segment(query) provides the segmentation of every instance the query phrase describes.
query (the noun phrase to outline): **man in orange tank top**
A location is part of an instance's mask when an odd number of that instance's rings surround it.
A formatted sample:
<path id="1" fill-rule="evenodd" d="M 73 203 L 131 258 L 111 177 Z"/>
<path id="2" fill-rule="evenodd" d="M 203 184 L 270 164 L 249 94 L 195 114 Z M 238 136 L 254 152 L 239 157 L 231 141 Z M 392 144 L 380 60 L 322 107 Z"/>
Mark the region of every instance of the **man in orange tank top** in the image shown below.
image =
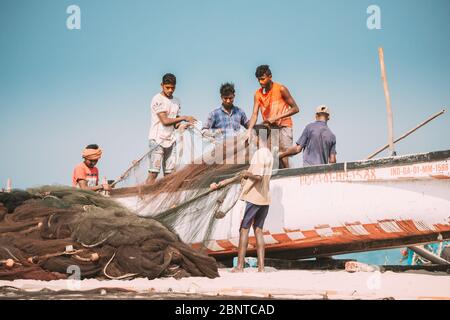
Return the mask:
<path id="1" fill-rule="evenodd" d="M 256 123 L 258 118 L 259 110 L 261 112 L 264 123 L 270 125 L 273 133 L 278 131 L 279 139 L 278 144 L 280 152 L 283 152 L 293 145 L 293 128 L 292 115 L 299 113 L 299 108 L 290 93 L 287 87 L 272 81 L 272 74 L 268 65 L 262 65 L 256 68 L 255 75 L 262 87 L 256 91 L 254 98 L 254 103 L 252 116 L 249 122 L 249 133 Z M 279 168 L 289 168 L 289 159 L 286 157 L 280 160 Z"/>

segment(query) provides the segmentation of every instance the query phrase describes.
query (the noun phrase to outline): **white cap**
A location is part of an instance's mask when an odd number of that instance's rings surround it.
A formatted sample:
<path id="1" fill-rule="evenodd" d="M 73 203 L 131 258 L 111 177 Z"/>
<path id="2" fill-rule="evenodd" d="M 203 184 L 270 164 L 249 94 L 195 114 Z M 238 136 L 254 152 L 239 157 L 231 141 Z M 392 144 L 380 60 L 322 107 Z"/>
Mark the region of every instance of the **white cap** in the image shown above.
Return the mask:
<path id="1" fill-rule="evenodd" d="M 329 117 L 330 115 L 330 110 L 328 106 L 324 105 L 319 105 L 316 109 L 316 114 L 320 113 L 324 113 L 328 115 Z"/>

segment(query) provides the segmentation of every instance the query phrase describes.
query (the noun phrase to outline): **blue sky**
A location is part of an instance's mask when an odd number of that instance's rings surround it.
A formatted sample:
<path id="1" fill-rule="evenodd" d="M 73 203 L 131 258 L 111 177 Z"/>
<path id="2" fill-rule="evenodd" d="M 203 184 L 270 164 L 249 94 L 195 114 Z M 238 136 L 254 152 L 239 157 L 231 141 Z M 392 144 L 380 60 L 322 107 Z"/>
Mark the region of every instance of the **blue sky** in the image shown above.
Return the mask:
<path id="1" fill-rule="evenodd" d="M 8 177 L 12 178 L 15 187 L 26 187 L 44 184 L 70 184 L 72 169 L 80 160 L 80 152 L 87 143 L 99 143 L 104 150 L 104 156 L 99 166 L 102 176 L 117 177 L 133 160 L 146 151 L 150 119 L 149 104 L 153 95 L 158 92 L 161 76 L 166 72 L 174 72 L 178 77 L 177 96 L 181 99 L 183 112 L 204 121 L 208 112 L 221 103 L 218 91 L 221 82 L 234 81 L 237 91 L 236 104 L 250 114 L 254 91 L 259 87 L 253 74 L 257 65 L 265 63 L 271 66 L 275 80 L 287 86 L 302 109 L 294 118 L 295 138 L 299 136 L 303 127 L 313 119 L 314 107 L 326 103 L 334 112 L 329 125 L 337 137 L 338 162 L 362 159 L 387 141 L 386 107 L 380 75 L 377 47 L 384 47 L 393 108 L 396 137 L 450 103 L 450 19 L 450 2 L 446 0 L 408 0 L 280 1 L 192 0 L 188 1 L 60 0 L 1 0 L 0 7 L 0 186 L 4 186 Z M 396 146 L 398 153 L 405 154 L 449 149 L 449 117 L 448 113 Z M 67 30 L 66 25 L 66 7 L 76 3 L 81 9 L 81 30 Z M 376 3 L 381 9 L 382 30 L 370 30 L 366 27 L 367 7 Z"/>

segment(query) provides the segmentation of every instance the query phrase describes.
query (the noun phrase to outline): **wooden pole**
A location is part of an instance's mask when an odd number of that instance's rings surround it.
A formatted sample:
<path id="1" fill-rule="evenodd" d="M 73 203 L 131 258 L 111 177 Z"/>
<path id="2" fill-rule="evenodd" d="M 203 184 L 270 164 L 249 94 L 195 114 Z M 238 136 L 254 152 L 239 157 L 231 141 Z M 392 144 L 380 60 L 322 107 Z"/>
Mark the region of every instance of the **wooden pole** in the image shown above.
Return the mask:
<path id="1" fill-rule="evenodd" d="M 446 111 L 445 107 L 444 109 L 430 117 L 426 120 L 407 132 L 400 137 L 393 142 L 396 143 L 402 140 L 417 130 L 433 120 L 446 112 Z M 371 159 L 389 147 L 389 144 L 386 144 L 386 145 L 376 151 L 370 155 L 366 158 L 367 160 Z"/>
<path id="2" fill-rule="evenodd" d="M 386 101 L 387 112 L 388 124 L 388 141 L 390 152 L 391 150 L 391 155 L 396 155 L 394 147 L 394 143 L 393 122 L 393 115 L 391 105 L 390 95 L 387 80 L 384 59 L 384 53 L 383 48 L 380 47 L 378 50 L 379 52 L 379 57 L 381 70 L 381 74 L 383 83 L 384 90 Z"/>

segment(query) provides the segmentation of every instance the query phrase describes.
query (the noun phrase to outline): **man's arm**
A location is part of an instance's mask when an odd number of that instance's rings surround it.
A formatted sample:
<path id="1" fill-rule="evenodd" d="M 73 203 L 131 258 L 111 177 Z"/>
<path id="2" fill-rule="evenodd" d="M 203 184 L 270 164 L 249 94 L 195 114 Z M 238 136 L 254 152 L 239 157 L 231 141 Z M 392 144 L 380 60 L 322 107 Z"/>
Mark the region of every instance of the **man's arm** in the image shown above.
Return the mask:
<path id="1" fill-rule="evenodd" d="M 108 185 L 98 185 L 93 187 L 89 187 L 87 184 L 87 181 L 83 179 L 78 180 L 78 182 L 81 189 L 85 190 L 98 191 L 103 190 L 107 191 L 111 190 L 110 186 Z"/>
<path id="2" fill-rule="evenodd" d="M 336 163 L 336 139 L 334 138 L 330 151 L 329 159 L 329 163 Z"/>
<path id="3" fill-rule="evenodd" d="M 286 157 L 289 156 L 295 155 L 299 153 L 308 145 L 309 141 L 309 137 L 310 133 L 309 126 L 306 126 L 302 133 L 302 134 L 294 146 L 290 147 L 283 152 L 279 152 L 279 158 L 281 159 Z"/>
<path id="4" fill-rule="evenodd" d="M 241 180 L 241 176 L 240 174 L 236 176 L 228 179 L 225 179 L 217 183 L 213 183 L 210 185 L 210 189 L 212 190 L 216 190 L 220 188 L 224 187 L 230 184 L 238 181 Z"/>
<path id="5" fill-rule="evenodd" d="M 297 104 L 291 95 L 289 91 L 285 86 L 280 86 L 280 90 L 282 97 L 284 100 L 289 106 L 290 107 L 288 111 L 280 115 L 278 115 L 274 117 L 267 120 L 270 124 L 272 124 L 279 120 L 292 116 L 299 112 L 299 108 Z"/>
<path id="6" fill-rule="evenodd" d="M 242 115 L 240 125 L 247 129 L 248 129 L 250 121 L 247 117 L 246 113 L 243 111 L 242 110 Z"/>
<path id="7" fill-rule="evenodd" d="M 303 150 L 302 146 L 296 144 L 296 145 L 293 146 L 284 151 L 279 153 L 279 158 L 281 159 L 290 156 L 298 154 Z"/>
<path id="8" fill-rule="evenodd" d="M 190 116 L 180 116 L 176 118 L 170 118 L 167 116 L 167 112 L 159 112 L 161 113 L 157 113 L 159 119 L 161 123 L 165 126 L 171 126 L 175 125 L 177 127 L 178 124 L 184 121 L 189 122 L 187 123 L 193 124 L 197 121 L 194 117 Z"/>
<path id="9" fill-rule="evenodd" d="M 256 175 L 249 171 L 245 170 L 243 171 L 242 171 L 240 175 L 243 178 L 241 179 L 246 179 L 250 180 L 250 183 L 244 185 L 242 190 L 243 194 L 247 194 L 254 186 L 257 182 L 262 180 L 263 177 L 260 175 Z"/>
<path id="10" fill-rule="evenodd" d="M 336 163 L 336 154 L 330 154 L 329 159 L 329 163 Z"/>
<path id="11" fill-rule="evenodd" d="M 210 130 L 212 128 L 214 121 L 214 117 L 213 112 L 210 112 L 208 115 L 207 121 L 203 123 L 202 129 L 200 130 Z"/>
<path id="12" fill-rule="evenodd" d="M 256 181 L 254 182 L 263 180 L 261 175 L 256 175 L 251 172 L 247 170 L 245 170 L 240 173 L 241 177 L 241 178 L 245 179 L 249 179 L 254 181 Z"/>
<path id="13" fill-rule="evenodd" d="M 255 125 L 257 121 L 258 117 L 259 107 L 259 103 L 257 98 L 255 94 L 254 99 L 254 104 L 251 118 L 249 122 L 248 123 L 248 131 L 251 131 Z"/>
<path id="14" fill-rule="evenodd" d="M 253 181 L 253 183 L 262 179 L 262 176 L 258 175 L 254 175 L 254 174 L 247 170 L 245 170 L 241 172 L 237 176 L 227 179 L 221 181 L 217 183 L 213 183 L 209 186 L 212 190 L 216 190 L 225 186 L 243 179 L 249 179 Z"/>
<path id="15" fill-rule="evenodd" d="M 214 111 L 209 113 L 207 120 L 203 125 L 201 129 L 202 136 L 207 137 L 215 137 L 216 135 L 221 133 L 221 129 L 212 129 L 214 125 L 215 120 Z"/>

